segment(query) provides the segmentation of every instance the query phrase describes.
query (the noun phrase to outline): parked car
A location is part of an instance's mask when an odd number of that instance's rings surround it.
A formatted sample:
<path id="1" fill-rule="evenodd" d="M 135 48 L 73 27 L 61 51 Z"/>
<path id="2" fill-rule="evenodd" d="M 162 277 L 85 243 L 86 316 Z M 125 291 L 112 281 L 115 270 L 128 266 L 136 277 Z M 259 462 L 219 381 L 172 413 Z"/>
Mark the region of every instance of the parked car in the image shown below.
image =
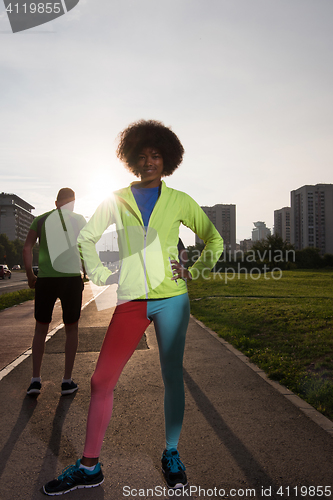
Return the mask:
<path id="1" fill-rule="evenodd" d="M 3 264 L 1 265 L 0 266 L 0 278 L 4 279 L 6 278 L 10 279 L 11 277 L 11 272 L 8 267 L 7 265 Z"/>
<path id="2" fill-rule="evenodd" d="M 14 265 L 12 268 L 12 270 L 20 270 L 21 268 L 21 266 L 19 265 Z"/>

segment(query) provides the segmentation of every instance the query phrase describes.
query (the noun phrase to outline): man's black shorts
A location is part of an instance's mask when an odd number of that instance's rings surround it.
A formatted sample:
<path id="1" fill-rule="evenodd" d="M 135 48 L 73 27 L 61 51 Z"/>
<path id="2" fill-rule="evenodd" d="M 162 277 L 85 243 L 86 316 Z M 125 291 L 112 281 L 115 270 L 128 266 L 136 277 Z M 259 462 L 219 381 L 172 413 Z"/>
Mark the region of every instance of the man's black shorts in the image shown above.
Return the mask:
<path id="1" fill-rule="evenodd" d="M 52 318 L 52 314 L 55 302 L 59 298 L 61 302 L 63 313 L 63 320 L 64 324 L 72 324 L 78 321 L 80 316 L 82 301 L 82 294 L 83 286 L 81 276 L 77 276 L 73 277 L 55 277 L 37 278 L 35 289 L 35 320 L 41 323 L 50 323 Z"/>

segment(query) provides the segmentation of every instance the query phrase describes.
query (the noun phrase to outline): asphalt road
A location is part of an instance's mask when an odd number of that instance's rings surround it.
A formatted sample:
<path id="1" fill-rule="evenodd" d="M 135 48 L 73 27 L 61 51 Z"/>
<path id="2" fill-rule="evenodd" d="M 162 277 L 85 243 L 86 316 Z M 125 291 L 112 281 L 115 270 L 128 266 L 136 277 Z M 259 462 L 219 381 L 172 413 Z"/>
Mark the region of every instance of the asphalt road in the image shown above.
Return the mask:
<path id="1" fill-rule="evenodd" d="M 4 294 L 5 293 L 14 292 L 23 289 L 28 288 L 28 284 L 26 276 L 24 272 L 18 271 L 12 271 L 11 278 L 9 279 L 0 279 L 0 295 Z"/>
<path id="2" fill-rule="evenodd" d="M 285 388 L 270 380 L 243 355 L 203 325 L 191 318 L 187 334 L 184 364 L 186 407 L 179 448 L 190 485 L 181 496 L 167 490 L 162 476 L 160 459 L 164 446 L 163 388 L 156 335 L 152 324 L 146 329 L 145 344 L 136 350 L 121 374 L 114 395 L 114 411 L 104 439 L 101 457 L 105 482 L 96 488 L 75 491 L 64 496 L 70 500 L 173 500 L 180 498 L 195 500 L 315 500 L 333 498 L 333 458 L 332 423 Z M 85 284 L 87 306 L 83 309 L 79 326 L 79 347 L 72 377 L 80 385 L 77 392 L 66 397 L 59 395 L 63 372 L 65 333 L 62 327 L 47 341 L 42 368 L 42 390 L 37 399 L 25 396 L 31 375 L 31 356 L 28 355 L 0 380 L 0 500 L 46 500 L 41 486 L 60 474 L 62 470 L 82 455 L 85 436 L 86 419 L 90 402 L 90 378 L 96 364 L 101 344 L 112 314 L 111 286 L 94 301 L 89 301 L 96 292 Z M 32 303 L 25 303 L 0 313 L 1 318 L 8 318 L 8 335 L 1 338 L 1 345 L 18 344 L 24 350 L 31 345 L 34 321 Z M 61 324 L 61 310 L 59 306 L 54 319 Z M 330 425 L 324 429 L 321 420 Z"/>

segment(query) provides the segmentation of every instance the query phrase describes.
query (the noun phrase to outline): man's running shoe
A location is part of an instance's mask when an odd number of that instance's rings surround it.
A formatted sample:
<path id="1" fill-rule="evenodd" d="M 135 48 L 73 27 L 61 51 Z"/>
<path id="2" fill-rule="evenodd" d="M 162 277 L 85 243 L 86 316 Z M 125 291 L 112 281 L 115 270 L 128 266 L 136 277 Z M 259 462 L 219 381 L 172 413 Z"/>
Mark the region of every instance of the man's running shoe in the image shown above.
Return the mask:
<path id="1" fill-rule="evenodd" d="M 178 451 L 173 448 L 169 450 L 164 450 L 161 461 L 162 463 L 162 470 L 167 484 L 171 489 L 184 488 L 187 484 L 187 479 L 185 471 L 186 469 L 183 463 L 181 462 Z"/>
<path id="2" fill-rule="evenodd" d="M 40 394 L 41 388 L 41 382 L 37 381 L 31 383 L 27 391 L 27 395 L 36 395 Z"/>
<path id="3" fill-rule="evenodd" d="M 95 487 L 103 483 L 104 477 L 101 468 L 100 463 L 97 464 L 93 472 L 87 471 L 86 469 L 80 468 L 80 460 L 77 460 L 76 464 L 69 466 L 63 470 L 62 474 L 58 478 L 47 483 L 43 488 L 44 494 L 51 496 L 58 496 L 67 493 L 76 489 L 89 488 Z"/>
<path id="4" fill-rule="evenodd" d="M 78 391 L 78 385 L 72 381 L 70 383 L 68 382 L 63 382 L 61 388 L 61 393 L 62 395 L 66 395 L 74 393 L 77 389 Z"/>

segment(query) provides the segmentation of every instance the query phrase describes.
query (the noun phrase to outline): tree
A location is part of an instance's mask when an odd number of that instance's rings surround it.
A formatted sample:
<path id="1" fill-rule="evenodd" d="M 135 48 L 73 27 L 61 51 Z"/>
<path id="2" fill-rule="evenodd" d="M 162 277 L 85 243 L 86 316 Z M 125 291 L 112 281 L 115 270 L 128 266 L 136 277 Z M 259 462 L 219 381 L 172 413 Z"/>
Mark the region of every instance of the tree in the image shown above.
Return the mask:
<path id="1" fill-rule="evenodd" d="M 325 254 L 323 257 L 323 265 L 326 267 L 333 267 L 333 254 Z"/>
<path id="2" fill-rule="evenodd" d="M 187 252 L 188 262 L 187 262 L 185 267 L 189 267 L 194 265 L 194 264 L 198 259 L 205 245 L 203 243 L 199 243 L 194 246 L 188 246 L 187 248 Z"/>
<path id="3" fill-rule="evenodd" d="M 324 262 L 320 255 L 319 249 L 312 247 L 308 247 L 300 251 L 296 251 L 296 259 L 297 267 L 306 269 L 310 269 L 317 268 L 322 266 Z"/>
<path id="4" fill-rule="evenodd" d="M 6 234 L 0 234 L 0 246 L 2 246 L 5 250 L 5 251 L 2 257 L 3 259 L 3 263 L 8 265 L 10 268 L 15 264 L 16 250 L 14 245 L 12 241 L 9 240 Z"/>
<path id="5" fill-rule="evenodd" d="M 23 257 L 22 255 L 24 243 L 18 239 L 11 241 L 8 238 L 6 234 L 0 234 L 0 263 L 7 264 L 11 268 L 15 265 L 19 264 L 23 268 Z M 39 246 L 35 245 L 33 252 L 33 263 L 36 264 L 38 263 Z"/>
<path id="6" fill-rule="evenodd" d="M 250 252 L 254 253 L 254 259 L 258 262 L 264 262 L 277 267 L 283 268 L 287 267 L 287 263 L 295 262 L 295 252 L 294 247 L 282 239 L 282 237 L 278 235 L 269 235 L 266 239 L 258 241 L 254 243 Z"/>
<path id="7" fill-rule="evenodd" d="M 0 244 L 0 263 L 5 263 L 6 250 L 4 246 L 5 245 Z"/>

